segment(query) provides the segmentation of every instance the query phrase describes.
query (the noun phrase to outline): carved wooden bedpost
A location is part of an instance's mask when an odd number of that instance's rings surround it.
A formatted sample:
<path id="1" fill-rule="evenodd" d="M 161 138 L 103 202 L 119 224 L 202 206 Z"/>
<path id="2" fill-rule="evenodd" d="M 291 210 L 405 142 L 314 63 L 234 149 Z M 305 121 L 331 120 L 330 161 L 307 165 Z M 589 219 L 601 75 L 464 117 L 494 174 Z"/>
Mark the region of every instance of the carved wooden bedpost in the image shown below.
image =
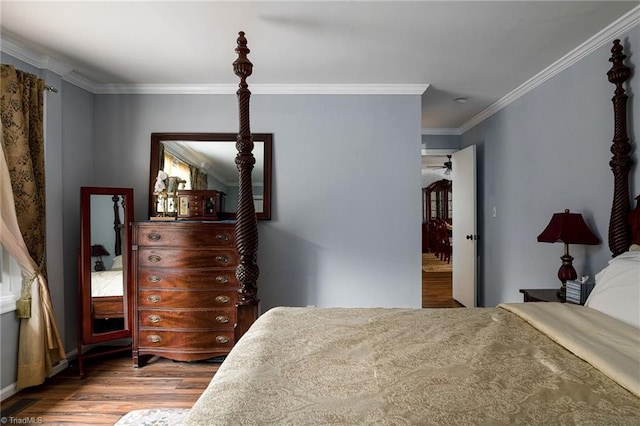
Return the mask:
<path id="1" fill-rule="evenodd" d="M 236 214 L 237 220 L 235 228 L 237 250 L 240 256 L 240 262 L 236 270 L 236 276 L 240 284 L 235 335 L 236 341 L 243 335 L 258 316 L 257 281 L 259 270 L 256 260 L 258 244 L 258 237 L 257 222 L 253 198 L 251 174 L 256 160 L 252 154 L 253 144 L 249 121 L 249 102 L 251 93 L 245 79 L 252 74 L 252 64 L 246 56 L 250 51 L 247 47 L 247 41 L 242 30 L 238 36 L 236 52 L 239 56 L 233 64 L 235 74 L 241 79 L 237 93 L 239 108 L 239 133 L 237 139 L 236 146 L 238 153 L 235 160 L 239 173 L 239 186 L 238 205 Z"/>
<path id="2" fill-rule="evenodd" d="M 115 238 L 114 251 L 116 257 L 122 254 L 121 224 L 120 213 L 119 207 L 120 195 L 113 195 L 112 197 L 114 216 L 114 228 Z M 122 197 L 122 202 L 123 208 L 125 205 L 125 197 Z"/>
<path id="3" fill-rule="evenodd" d="M 614 175 L 614 191 L 608 235 L 609 247 L 614 257 L 628 250 L 630 243 L 630 235 L 629 226 L 627 221 L 630 210 L 629 188 L 628 177 L 631 165 L 630 153 L 631 147 L 627 134 L 627 95 L 622 85 L 630 76 L 632 70 L 622 62 L 627 57 L 623 53 L 623 48 L 619 40 L 615 40 L 611 49 L 612 55 L 609 60 L 613 65 L 607 74 L 608 80 L 616 86 L 614 98 L 612 98 L 615 122 L 613 143 L 611 149 L 613 156 L 609 163 Z"/>

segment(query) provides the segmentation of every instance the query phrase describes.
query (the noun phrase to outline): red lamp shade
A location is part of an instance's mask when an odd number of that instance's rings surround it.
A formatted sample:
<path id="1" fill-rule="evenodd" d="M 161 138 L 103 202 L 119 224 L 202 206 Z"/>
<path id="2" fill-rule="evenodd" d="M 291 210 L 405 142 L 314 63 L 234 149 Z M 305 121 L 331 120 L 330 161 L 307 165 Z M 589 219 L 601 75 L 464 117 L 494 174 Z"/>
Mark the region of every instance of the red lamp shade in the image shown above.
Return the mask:
<path id="1" fill-rule="evenodd" d="M 566 281 L 577 279 L 577 274 L 572 264 L 573 258 L 569 255 L 568 244 L 577 244 L 594 245 L 599 244 L 599 240 L 588 227 L 579 213 L 570 213 L 567 208 L 563 213 L 555 213 L 547 226 L 537 238 L 538 242 L 547 242 L 551 243 L 560 242 L 564 243 L 564 254 L 561 256 L 562 264 L 558 272 L 558 277 L 562 284 L 559 293 L 560 297 L 564 302 L 566 294 Z"/>
<path id="2" fill-rule="evenodd" d="M 596 245 L 600 242 L 597 236 L 593 234 L 586 224 L 581 214 L 577 213 L 570 213 L 567 208 L 563 213 L 554 213 L 551 220 L 545 229 L 537 238 L 538 242 L 550 242 L 548 243 L 562 242 L 568 244 L 575 244 Z"/>
<path id="3" fill-rule="evenodd" d="M 107 256 L 110 254 L 104 247 L 103 245 L 97 244 L 91 246 L 91 257 Z"/>

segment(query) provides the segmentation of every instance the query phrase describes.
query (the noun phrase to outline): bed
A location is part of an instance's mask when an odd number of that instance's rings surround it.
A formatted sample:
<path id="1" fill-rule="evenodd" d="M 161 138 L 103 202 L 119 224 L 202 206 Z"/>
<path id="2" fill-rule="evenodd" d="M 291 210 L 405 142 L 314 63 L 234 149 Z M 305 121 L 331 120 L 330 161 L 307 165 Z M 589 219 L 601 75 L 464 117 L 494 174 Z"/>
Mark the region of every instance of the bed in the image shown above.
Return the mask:
<path id="1" fill-rule="evenodd" d="M 236 232 L 252 243 L 238 247 L 248 262 L 248 268 L 239 268 L 238 277 L 242 276 L 237 330 L 241 337 L 187 416 L 183 425 L 344 424 L 545 424 L 640 424 L 640 245 L 640 205 L 632 211 L 628 183 L 630 145 L 626 133 L 626 98 L 622 85 L 630 76 L 619 41 L 613 43 L 609 80 L 617 86 L 613 102 L 616 122 L 611 164 L 615 182 L 609 233 L 609 246 L 613 256 L 607 267 L 597 274 L 595 287 L 584 306 L 565 303 L 510 303 L 491 308 L 427 309 L 275 307 L 257 318 L 255 309 L 256 297 L 255 243 L 258 235 L 250 223 L 240 223 L 240 207 Z M 247 85 L 243 77 L 240 90 Z"/>

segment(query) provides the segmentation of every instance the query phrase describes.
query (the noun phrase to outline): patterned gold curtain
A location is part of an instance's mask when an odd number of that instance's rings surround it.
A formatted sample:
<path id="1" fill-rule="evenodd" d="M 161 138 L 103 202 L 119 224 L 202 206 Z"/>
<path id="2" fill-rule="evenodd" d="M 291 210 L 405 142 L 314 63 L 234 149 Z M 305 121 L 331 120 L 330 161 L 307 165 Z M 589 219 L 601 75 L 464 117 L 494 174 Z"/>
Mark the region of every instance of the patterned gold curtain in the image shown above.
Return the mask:
<path id="1" fill-rule="evenodd" d="M 190 174 L 191 185 L 191 189 L 196 190 L 204 190 L 208 189 L 208 175 L 200 171 L 197 167 L 193 166 L 189 166 Z"/>
<path id="2" fill-rule="evenodd" d="M 20 235 L 16 239 L 22 239 L 28 254 L 25 261 L 19 262 L 25 277 L 23 285 L 23 298 L 31 298 L 31 317 L 21 319 L 18 353 L 18 389 L 42 383 L 47 375 L 51 373 L 53 365 L 65 358 L 64 350 L 55 321 L 46 279 L 45 183 L 43 121 L 44 111 L 44 81 L 36 76 L 17 70 L 13 66 L 2 64 L 0 68 L 0 112 L 2 120 L 2 145 L 6 167 L 3 173 L 8 172 L 12 194 L 3 195 L 3 200 L 11 200 L 2 204 L 3 229 L 14 229 L 9 222 L 15 219 Z M 1 238 L 5 246 L 5 235 Z"/>

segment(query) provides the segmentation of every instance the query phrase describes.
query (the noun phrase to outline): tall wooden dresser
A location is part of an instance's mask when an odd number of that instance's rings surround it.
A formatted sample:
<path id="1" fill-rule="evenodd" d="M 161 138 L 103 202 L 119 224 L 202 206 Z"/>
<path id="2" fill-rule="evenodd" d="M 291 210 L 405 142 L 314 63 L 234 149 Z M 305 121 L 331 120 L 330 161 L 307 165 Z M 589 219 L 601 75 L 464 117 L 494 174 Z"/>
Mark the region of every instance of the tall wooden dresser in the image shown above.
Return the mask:
<path id="1" fill-rule="evenodd" d="M 234 326 L 236 322 L 236 306 L 239 284 L 235 276 L 235 269 L 239 260 L 235 245 L 234 223 L 187 221 L 174 221 L 168 222 L 150 221 L 134 223 L 132 236 L 133 252 L 132 259 L 134 291 L 133 360 L 136 367 L 142 365 L 141 358 L 145 355 L 156 355 L 180 361 L 201 360 L 227 354 L 234 345 Z"/>

